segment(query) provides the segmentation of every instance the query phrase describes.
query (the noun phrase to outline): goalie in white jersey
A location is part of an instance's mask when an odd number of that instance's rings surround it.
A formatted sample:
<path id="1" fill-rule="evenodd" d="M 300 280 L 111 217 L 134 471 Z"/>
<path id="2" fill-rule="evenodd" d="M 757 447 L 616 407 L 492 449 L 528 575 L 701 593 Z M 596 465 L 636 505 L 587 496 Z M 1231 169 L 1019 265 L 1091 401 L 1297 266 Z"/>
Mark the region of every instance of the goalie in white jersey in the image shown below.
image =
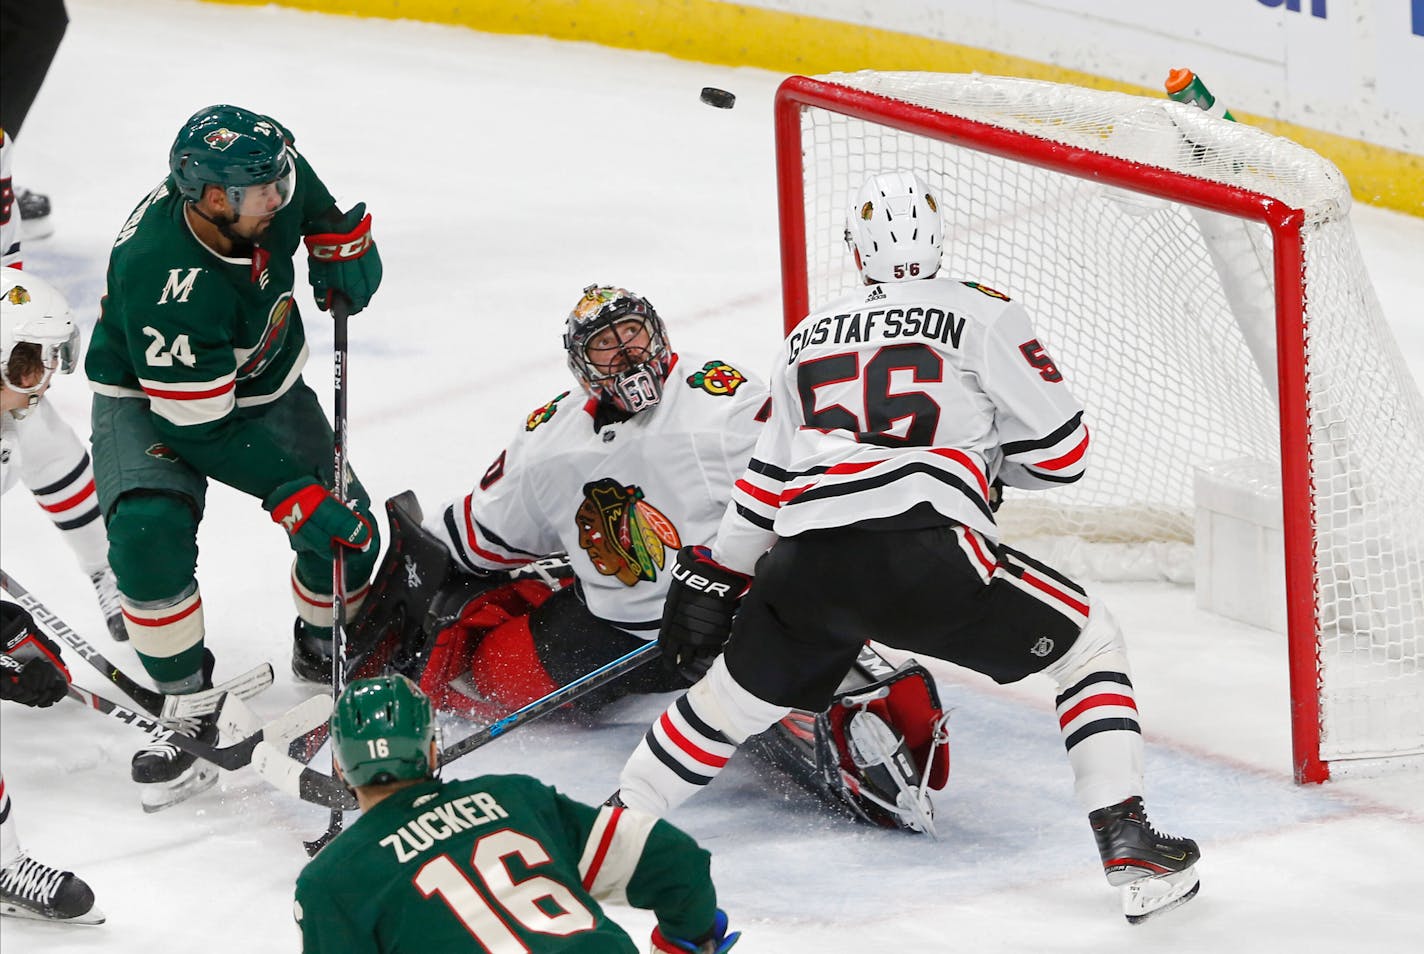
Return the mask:
<path id="1" fill-rule="evenodd" d="M 531 701 L 656 637 L 673 557 L 686 542 L 710 540 L 769 409 L 765 385 L 719 358 L 674 353 L 661 318 L 647 300 L 620 287 L 588 286 L 567 320 L 564 344 L 579 390 L 563 393 L 531 412 L 470 494 L 446 504 L 427 521 L 427 528 L 443 541 L 461 570 L 480 575 L 509 571 L 551 554 L 566 553 L 577 584 L 554 592 L 545 603 L 486 634 L 474 651 L 470 673 L 481 695 L 515 707 Z M 689 682 L 657 666 L 645 666 L 617 685 L 616 693 L 684 688 Z"/>
<path id="2" fill-rule="evenodd" d="M 423 519 L 411 494 L 389 501 L 392 545 L 351 636 L 358 675 L 376 675 L 388 666 L 415 678 L 440 709 L 484 720 L 500 717 L 655 639 L 675 557 L 681 547 L 711 542 L 771 409 L 765 385 L 718 357 L 673 352 L 662 319 L 646 298 L 613 286 L 588 286 L 567 320 L 563 344 L 579 390 L 562 394 L 530 413 L 473 489 Z M 865 778 L 848 755 L 843 715 L 860 707 L 839 704 L 792 715 L 757 741 L 756 752 L 832 804 L 876 825 L 925 827 L 897 810 L 895 780 Z M 942 788 L 947 776 L 947 749 L 936 690 L 920 666 L 893 667 L 869 650 L 845 661 L 836 680 L 839 696 L 867 696 L 891 730 L 924 755 L 937 748 L 939 767 L 927 783 Z M 645 665 L 575 701 L 585 711 L 629 693 L 685 690 L 705 669 L 705 660 L 687 667 Z M 526 571 L 541 557 L 567 553 L 562 589 Z M 922 783 L 912 770 L 907 784 Z"/>
<path id="3" fill-rule="evenodd" d="M 928 187 L 915 175 L 898 171 L 869 178 L 850 209 L 847 235 L 866 286 L 807 317 L 788 335 L 772 376 L 773 411 L 710 548 L 686 548 L 679 554 L 660 632 L 665 654 L 687 661 L 721 652 L 708 673 L 652 727 L 623 770 L 618 798 L 630 807 L 663 815 L 711 781 L 739 743 L 795 709 L 823 707 L 866 639 L 956 662 L 1005 684 L 1041 671 L 1058 683 L 1057 711 L 1079 802 L 1090 818 L 1109 882 L 1124 887 L 1124 913 L 1134 921 L 1183 902 L 1197 891 L 1197 844 L 1154 831 L 1143 812 L 1142 742 L 1123 638 L 1108 610 L 1069 578 L 999 542 L 994 513 L 998 484 L 1041 490 L 1077 480 L 1084 471 L 1089 438 L 1082 411 L 1018 303 L 978 283 L 940 276 L 943 222 Z M 861 748 L 874 748 L 875 734 L 867 731 Z"/>

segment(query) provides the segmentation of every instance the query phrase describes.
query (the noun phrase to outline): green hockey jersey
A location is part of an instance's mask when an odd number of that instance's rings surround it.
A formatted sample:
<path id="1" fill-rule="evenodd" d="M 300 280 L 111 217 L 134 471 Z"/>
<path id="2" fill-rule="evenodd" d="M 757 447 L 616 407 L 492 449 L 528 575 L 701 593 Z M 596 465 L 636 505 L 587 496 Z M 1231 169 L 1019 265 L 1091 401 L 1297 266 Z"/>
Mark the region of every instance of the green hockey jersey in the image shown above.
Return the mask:
<path id="1" fill-rule="evenodd" d="M 600 900 L 654 910 L 665 935 L 696 937 L 712 925 L 717 905 L 706 853 L 687 834 L 652 816 L 621 808 L 595 808 L 567 798 L 532 777 L 511 775 L 445 782 L 434 780 L 397 791 L 363 814 L 307 865 L 297 881 L 295 915 L 302 931 L 304 954 L 413 954 L 527 951 L 543 954 L 635 954 L 638 950 L 626 933 L 604 915 Z"/>
<path id="2" fill-rule="evenodd" d="M 297 178 L 291 201 L 275 215 L 259 246 L 246 257 L 221 256 L 195 237 L 184 212 L 185 203 L 171 176 L 140 202 L 125 222 L 111 253 L 101 314 L 86 356 L 85 368 L 92 390 L 112 397 L 148 399 L 155 425 L 173 450 L 202 473 L 258 496 L 310 470 L 293 460 L 250 420 L 297 383 L 307 356 L 305 333 L 293 293 L 295 255 L 303 235 L 322 230 L 315 220 L 334 209 L 333 197 L 305 160 L 294 152 Z"/>

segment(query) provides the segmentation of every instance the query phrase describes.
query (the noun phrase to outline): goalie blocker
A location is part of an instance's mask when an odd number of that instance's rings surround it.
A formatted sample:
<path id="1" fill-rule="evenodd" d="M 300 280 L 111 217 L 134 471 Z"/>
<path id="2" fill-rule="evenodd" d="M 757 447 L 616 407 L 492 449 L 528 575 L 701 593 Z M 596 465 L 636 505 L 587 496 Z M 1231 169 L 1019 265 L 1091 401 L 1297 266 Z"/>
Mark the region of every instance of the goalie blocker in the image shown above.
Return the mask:
<path id="1" fill-rule="evenodd" d="M 492 632 L 499 641 L 512 631 L 528 630 L 527 617 L 574 581 L 572 572 L 561 558 L 540 561 L 514 573 L 473 576 L 456 570 L 444 545 L 422 528 L 423 514 L 414 493 L 407 491 L 387 501 L 390 545 L 359 616 L 350 627 L 348 677 L 351 681 L 397 671 L 415 681 L 439 710 L 482 724 L 507 715 L 525 695 L 533 699 L 558 687 L 569 673 L 548 673 L 532 651 L 532 637 L 523 643 L 530 650 L 514 665 L 502 657 L 498 680 L 507 698 L 491 699 L 489 671 L 476 676 L 472 667 L 486 664 L 479 651 Z M 818 713 L 796 711 L 746 745 L 748 750 L 838 811 L 873 825 L 933 833 L 933 810 L 927 792 L 945 787 L 949 770 L 947 719 L 931 676 L 913 660 L 896 667 L 867 644 L 826 710 Z M 554 623 L 573 617 L 552 606 L 542 616 Z M 634 676 L 662 678 L 655 667 L 645 667 Z M 673 686 L 636 687 L 633 691 L 660 691 Z M 559 600 L 577 598 L 572 591 Z"/>

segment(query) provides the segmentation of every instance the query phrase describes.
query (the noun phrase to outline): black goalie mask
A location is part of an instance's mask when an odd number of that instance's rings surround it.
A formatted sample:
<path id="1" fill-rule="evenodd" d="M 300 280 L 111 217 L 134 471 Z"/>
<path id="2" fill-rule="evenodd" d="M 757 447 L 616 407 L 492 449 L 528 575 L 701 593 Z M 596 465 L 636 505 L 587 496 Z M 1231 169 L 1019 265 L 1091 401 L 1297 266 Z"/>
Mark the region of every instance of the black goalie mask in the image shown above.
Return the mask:
<path id="1" fill-rule="evenodd" d="M 654 308 L 646 299 L 619 287 L 591 285 L 584 289 L 582 297 L 568 316 L 563 342 L 571 371 L 591 396 L 626 413 L 634 414 L 658 404 L 671 367 L 672 355 L 663 323 Z"/>

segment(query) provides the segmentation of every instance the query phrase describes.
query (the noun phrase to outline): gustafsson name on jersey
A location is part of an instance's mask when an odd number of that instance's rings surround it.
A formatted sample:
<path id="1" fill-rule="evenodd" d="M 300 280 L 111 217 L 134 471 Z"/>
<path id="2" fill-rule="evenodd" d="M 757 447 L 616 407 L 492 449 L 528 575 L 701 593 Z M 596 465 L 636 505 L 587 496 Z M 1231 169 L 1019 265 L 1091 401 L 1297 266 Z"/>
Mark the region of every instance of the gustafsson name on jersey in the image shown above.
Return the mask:
<path id="1" fill-rule="evenodd" d="M 381 839 L 379 843 L 392 849 L 399 864 L 415 860 L 420 852 L 459 833 L 499 819 L 507 818 L 508 814 L 491 795 L 485 792 L 476 792 L 432 807 L 418 815 L 391 834 Z"/>
<path id="2" fill-rule="evenodd" d="M 793 363 L 801 350 L 807 346 L 828 344 L 839 345 L 864 343 L 873 340 L 888 340 L 900 338 L 920 338 L 934 340 L 958 349 L 967 320 L 941 308 L 913 306 L 908 308 L 892 308 L 824 316 L 805 329 L 796 332 L 791 336 L 787 365 Z"/>

